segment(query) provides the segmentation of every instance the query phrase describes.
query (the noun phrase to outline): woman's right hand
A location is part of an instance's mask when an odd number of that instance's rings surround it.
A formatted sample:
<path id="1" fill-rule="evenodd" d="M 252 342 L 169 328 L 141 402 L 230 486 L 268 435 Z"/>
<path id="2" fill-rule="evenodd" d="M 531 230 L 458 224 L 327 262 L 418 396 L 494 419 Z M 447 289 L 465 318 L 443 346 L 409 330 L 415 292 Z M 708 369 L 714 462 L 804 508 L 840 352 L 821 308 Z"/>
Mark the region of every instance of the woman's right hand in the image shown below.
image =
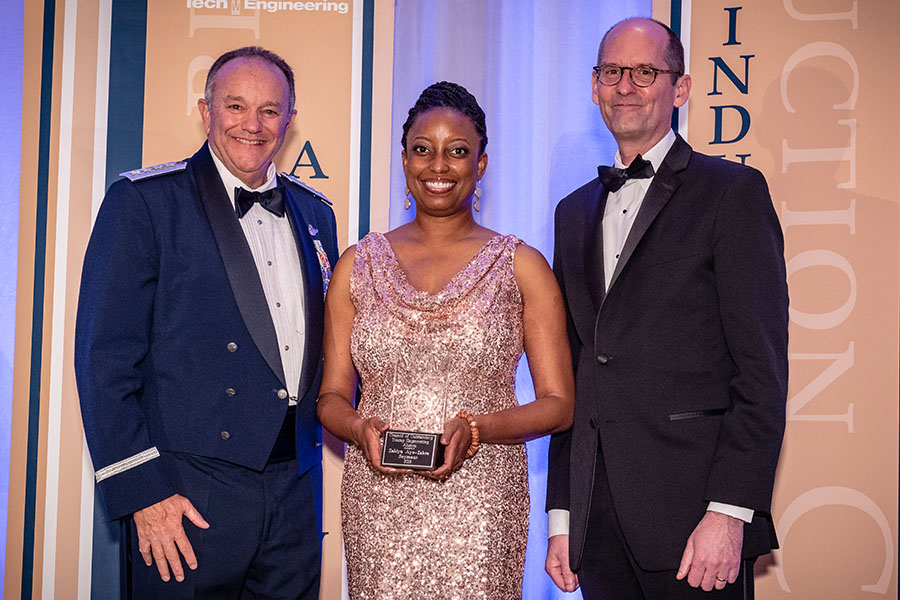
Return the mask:
<path id="1" fill-rule="evenodd" d="M 381 466 L 382 435 L 390 426 L 377 416 L 367 418 L 359 418 L 352 426 L 353 443 L 362 450 L 370 467 L 384 474 L 391 475 L 410 474 L 412 470 L 386 467 Z"/>

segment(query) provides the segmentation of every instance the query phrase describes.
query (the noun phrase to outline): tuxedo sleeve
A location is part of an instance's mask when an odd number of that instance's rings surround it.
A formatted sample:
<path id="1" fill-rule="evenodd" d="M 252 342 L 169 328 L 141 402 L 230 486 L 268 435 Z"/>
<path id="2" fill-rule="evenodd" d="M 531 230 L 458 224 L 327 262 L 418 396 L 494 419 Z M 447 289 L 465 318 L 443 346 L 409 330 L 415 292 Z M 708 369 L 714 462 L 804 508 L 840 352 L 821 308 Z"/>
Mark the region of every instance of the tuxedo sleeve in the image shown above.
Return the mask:
<path id="1" fill-rule="evenodd" d="M 100 208 L 85 255 L 77 313 L 75 340 L 75 370 L 85 434 L 95 470 L 95 477 L 110 518 L 121 518 L 174 494 L 175 490 L 168 479 L 155 442 L 151 436 L 142 404 L 154 391 L 153 367 L 149 351 L 155 306 L 154 301 L 159 270 L 159 254 L 147 205 L 137 186 L 123 179 L 111 187 Z"/>
<path id="2" fill-rule="evenodd" d="M 728 351 L 734 364 L 734 372 L 729 384 L 731 410 L 724 415 L 705 493 L 706 500 L 750 508 L 765 513 L 769 513 L 776 468 L 784 432 L 788 366 L 787 359 L 788 300 L 782 231 L 773 207 L 765 180 L 756 169 L 740 169 L 725 190 L 717 209 L 712 243 L 716 287 L 719 303 L 719 313 Z"/>
<path id="3" fill-rule="evenodd" d="M 548 470 L 546 504 L 546 510 L 562 509 L 569 510 L 570 458 L 572 430 L 569 430 L 551 435 L 548 454 Z M 560 241 L 565 232 L 561 231 L 559 208 L 557 206 L 555 221 L 553 270 L 561 290 L 566 311 L 567 334 L 570 344 L 573 363 L 573 368 L 577 368 L 579 352 L 577 346 L 577 338 L 574 334 L 574 326 L 569 310 L 560 257 L 561 253 Z"/>

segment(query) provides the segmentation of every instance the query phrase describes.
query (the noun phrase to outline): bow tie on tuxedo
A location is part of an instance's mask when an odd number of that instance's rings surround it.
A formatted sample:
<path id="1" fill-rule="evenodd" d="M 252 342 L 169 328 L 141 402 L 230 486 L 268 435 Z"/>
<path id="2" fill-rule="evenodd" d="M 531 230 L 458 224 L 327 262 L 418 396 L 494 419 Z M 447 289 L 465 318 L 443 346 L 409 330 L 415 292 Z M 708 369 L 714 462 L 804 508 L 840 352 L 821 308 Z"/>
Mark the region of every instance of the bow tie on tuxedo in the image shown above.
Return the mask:
<path id="1" fill-rule="evenodd" d="M 637 155 L 630 165 L 625 169 L 620 169 L 608 166 L 599 166 L 598 171 L 599 177 L 602 183 L 609 191 L 613 193 L 619 190 L 625 183 L 629 179 L 652 178 L 655 173 L 651 163 L 640 156 L 642 155 Z"/>
<path id="2" fill-rule="evenodd" d="M 262 207 L 278 217 L 284 216 L 285 211 L 283 193 L 280 186 L 261 192 L 255 191 L 251 192 L 241 187 L 235 187 L 235 210 L 239 218 L 242 218 L 252 207 L 254 203 L 259 203 Z"/>

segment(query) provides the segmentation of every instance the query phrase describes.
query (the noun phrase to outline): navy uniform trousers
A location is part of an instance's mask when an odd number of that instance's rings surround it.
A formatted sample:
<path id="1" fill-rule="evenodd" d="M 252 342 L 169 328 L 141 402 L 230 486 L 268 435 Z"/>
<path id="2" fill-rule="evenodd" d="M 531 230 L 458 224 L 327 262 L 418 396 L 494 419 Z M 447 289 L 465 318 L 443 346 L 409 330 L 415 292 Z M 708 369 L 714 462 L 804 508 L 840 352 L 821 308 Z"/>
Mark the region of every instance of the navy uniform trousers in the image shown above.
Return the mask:
<path id="1" fill-rule="evenodd" d="M 248 599 L 271 600 L 291 599 L 314 600 L 318 599 L 321 546 L 319 515 L 320 510 L 321 466 L 314 467 L 299 477 L 296 460 L 288 460 L 268 465 L 260 472 L 219 460 L 178 453 L 163 453 L 159 459 L 166 461 L 170 473 L 179 479 L 179 487 L 210 525 L 208 529 L 200 529 L 184 518 L 185 530 L 197 557 L 198 569 L 192 572 L 183 562 L 185 580 L 179 583 L 172 577 L 167 583 L 161 580 L 155 563 L 147 568 L 138 550 L 138 540 L 133 519 L 129 519 L 130 571 L 130 597 L 136 600 L 153 599 Z"/>

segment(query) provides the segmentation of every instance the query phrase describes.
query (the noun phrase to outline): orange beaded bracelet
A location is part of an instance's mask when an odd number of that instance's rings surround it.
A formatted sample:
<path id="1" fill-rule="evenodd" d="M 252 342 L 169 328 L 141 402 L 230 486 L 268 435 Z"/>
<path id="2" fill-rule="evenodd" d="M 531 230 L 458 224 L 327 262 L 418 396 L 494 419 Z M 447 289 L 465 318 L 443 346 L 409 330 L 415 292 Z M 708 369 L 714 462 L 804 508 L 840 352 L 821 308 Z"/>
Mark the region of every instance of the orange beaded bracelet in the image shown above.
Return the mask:
<path id="1" fill-rule="evenodd" d="M 461 410 L 456 414 L 456 418 L 464 419 L 469 424 L 471 435 L 471 442 L 466 452 L 466 458 L 471 458 L 478 452 L 480 440 L 480 435 L 477 423 L 475 420 L 473 415 L 467 410 Z"/>

